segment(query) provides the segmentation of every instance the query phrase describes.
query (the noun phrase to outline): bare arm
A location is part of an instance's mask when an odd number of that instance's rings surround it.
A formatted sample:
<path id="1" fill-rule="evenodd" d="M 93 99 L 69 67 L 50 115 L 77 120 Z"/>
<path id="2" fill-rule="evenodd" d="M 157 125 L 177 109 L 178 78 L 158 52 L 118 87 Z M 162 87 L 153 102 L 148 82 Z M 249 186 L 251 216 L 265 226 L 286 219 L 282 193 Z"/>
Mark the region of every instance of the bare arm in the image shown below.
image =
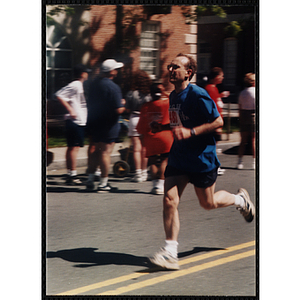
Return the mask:
<path id="1" fill-rule="evenodd" d="M 122 114 L 125 110 L 126 109 L 125 106 L 121 107 L 120 107 L 116 109 L 116 113 L 118 114 Z M 125 105 L 126 102 L 125 99 L 121 99 L 121 104 L 123 105 Z"/>
<path id="2" fill-rule="evenodd" d="M 59 101 L 69 113 L 72 119 L 76 119 L 77 118 L 77 114 L 75 112 L 73 108 L 68 102 L 57 96 L 57 98 Z"/>
<path id="3" fill-rule="evenodd" d="M 210 123 L 206 123 L 199 126 L 193 128 L 196 136 L 198 135 L 211 133 L 216 131 L 217 129 L 222 127 L 223 125 L 223 120 L 221 116 L 217 117 L 214 121 Z M 192 136 L 191 131 L 191 129 L 180 126 L 174 128 L 173 131 L 174 139 L 179 140 L 190 138 Z"/>

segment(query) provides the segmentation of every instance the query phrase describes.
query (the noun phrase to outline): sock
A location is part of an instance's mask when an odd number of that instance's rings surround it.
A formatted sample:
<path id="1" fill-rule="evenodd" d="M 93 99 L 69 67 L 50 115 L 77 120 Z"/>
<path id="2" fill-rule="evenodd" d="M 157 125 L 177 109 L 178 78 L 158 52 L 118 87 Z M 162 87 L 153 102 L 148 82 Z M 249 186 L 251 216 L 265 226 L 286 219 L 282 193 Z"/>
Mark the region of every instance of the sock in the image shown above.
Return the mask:
<path id="1" fill-rule="evenodd" d="M 92 173 L 91 172 L 88 176 L 88 181 L 94 182 L 94 177 L 96 176 Z"/>
<path id="2" fill-rule="evenodd" d="M 157 183 L 157 186 L 159 189 L 163 189 L 164 187 L 164 179 L 159 179 Z"/>
<path id="3" fill-rule="evenodd" d="M 178 246 L 178 242 L 174 240 L 166 240 L 165 243 L 165 247 L 164 245 L 165 250 L 166 250 L 171 253 L 172 256 L 177 258 L 178 249 L 177 251 Z"/>
<path id="4" fill-rule="evenodd" d="M 70 170 L 70 171 L 69 175 L 72 176 L 76 176 L 77 174 L 77 170 Z"/>
<path id="5" fill-rule="evenodd" d="M 153 188 L 157 187 L 157 184 L 158 180 L 156 179 L 154 180 L 152 180 Z"/>
<path id="6" fill-rule="evenodd" d="M 97 176 L 101 176 L 101 172 L 100 168 L 97 168 L 96 172 L 95 170 L 95 175 Z"/>
<path id="7" fill-rule="evenodd" d="M 107 186 L 108 181 L 108 177 L 101 177 L 100 182 L 100 186 Z"/>
<path id="8" fill-rule="evenodd" d="M 144 180 L 147 180 L 148 174 L 148 173 L 147 169 L 143 169 L 145 170 L 142 170 L 142 176 Z"/>
<path id="9" fill-rule="evenodd" d="M 244 208 L 245 206 L 245 202 L 243 198 L 239 195 L 237 195 L 233 194 L 235 198 L 235 206 Z"/>

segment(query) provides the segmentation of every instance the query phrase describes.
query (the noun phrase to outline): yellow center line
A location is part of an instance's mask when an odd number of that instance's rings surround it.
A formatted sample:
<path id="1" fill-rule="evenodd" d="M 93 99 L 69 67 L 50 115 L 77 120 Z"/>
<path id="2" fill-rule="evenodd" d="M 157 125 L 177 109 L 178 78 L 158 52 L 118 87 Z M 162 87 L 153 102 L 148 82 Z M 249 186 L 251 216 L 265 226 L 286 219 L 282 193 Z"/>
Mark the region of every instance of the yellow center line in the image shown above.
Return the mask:
<path id="1" fill-rule="evenodd" d="M 251 256 L 255 255 L 255 250 L 251 250 L 246 252 L 223 258 L 217 260 L 192 267 L 174 272 L 151 279 L 146 280 L 138 283 L 131 284 L 127 286 L 118 288 L 117 289 L 97 294 L 98 295 L 118 295 L 138 289 L 142 288 L 176 278 L 187 275 L 207 269 L 221 265 L 238 260 Z"/>
<path id="2" fill-rule="evenodd" d="M 97 289 L 115 284 L 146 275 L 150 273 L 150 270 L 149 272 L 141 273 L 137 273 L 137 272 L 111 279 L 85 286 L 57 294 L 58 295 L 76 295 L 87 292 L 91 290 Z M 223 250 L 219 250 L 211 252 L 212 253 L 203 254 L 193 257 L 182 260 L 179 261 L 179 265 L 182 265 L 202 260 L 234 251 L 249 247 L 255 245 L 255 241 L 251 241 L 251 242 L 244 243 L 239 245 L 233 246 Z M 176 273 L 178 272 L 177 270 Z"/>

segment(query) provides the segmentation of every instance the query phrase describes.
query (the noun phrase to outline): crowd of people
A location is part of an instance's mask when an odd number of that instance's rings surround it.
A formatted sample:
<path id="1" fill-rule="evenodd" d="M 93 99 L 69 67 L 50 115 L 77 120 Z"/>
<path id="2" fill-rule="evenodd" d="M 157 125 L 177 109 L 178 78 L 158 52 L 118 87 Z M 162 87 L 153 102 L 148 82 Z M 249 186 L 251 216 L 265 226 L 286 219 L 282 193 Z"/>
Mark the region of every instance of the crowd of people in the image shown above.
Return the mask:
<path id="1" fill-rule="evenodd" d="M 120 87 L 113 81 L 124 64 L 108 58 L 101 64 L 100 73 L 90 84 L 87 102 L 84 96 L 83 83 L 88 77 L 89 70 L 83 64 L 75 67 L 75 80 L 57 92 L 56 96 L 68 112 L 66 116 L 66 130 L 68 146 L 66 156 L 68 175 L 67 184 L 77 184 L 76 159 L 79 147 L 83 147 L 84 131 L 85 126 L 90 140 L 88 167 L 87 191 L 93 191 L 98 167 L 100 170 L 100 181 L 97 191 L 110 191 L 112 187 L 108 183 L 112 151 L 120 130 L 119 117 L 125 112 L 129 114 L 129 136 L 132 144 L 135 169 L 134 182 L 142 182 L 147 180 L 147 170 L 149 165 L 153 187 L 150 193 L 163 196 L 163 220 L 165 232 L 165 245 L 149 260 L 155 265 L 168 269 L 179 269 L 177 253 L 179 229 L 180 228 L 178 206 L 183 192 L 188 183 L 193 184 L 200 206 L 207 210 L 231 206 L 235 206 L 248 223 L 253 221 L 255 214 L 255 208 L 247 191 L 241 187 L 235 195 L 223 190 L 215 192 L 217 176 L 223 174 L 217 154 L 217 142 L 220 141 L 223 123 L 222 112 L 223 103 L 222 98 L 229 96 L 229 92 L 219 92 L 217 85 L 223 82 L 224 74 L 221 68 L 212 69 L 206 89 L 190 83 L 197 70 L 196 61 L 188 55 L 179 53 L 168 66 L 169 81 L 175 87 L 169 96 L 160 82 L 153 83 L 146 72 L 139 70 L 134 76 L 130 92 L 123 98 Z M 247 138 L 251 133 L 253 145 L 253 156 L 255 160 L 255 75 L 251 73 L 245 75 L 246 88 L 239 95 L 239 106 L 241 126 L 241 144 L 239 148 L 237 169 L 243 168 L 242 159 Z"/>

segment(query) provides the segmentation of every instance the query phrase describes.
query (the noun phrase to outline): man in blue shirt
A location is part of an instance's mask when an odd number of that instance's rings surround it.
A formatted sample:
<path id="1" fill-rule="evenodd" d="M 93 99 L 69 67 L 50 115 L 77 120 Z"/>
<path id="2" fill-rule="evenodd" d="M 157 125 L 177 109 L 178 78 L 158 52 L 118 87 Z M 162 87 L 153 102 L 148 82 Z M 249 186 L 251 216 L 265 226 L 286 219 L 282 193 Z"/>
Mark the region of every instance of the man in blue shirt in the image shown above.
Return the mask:
<path id="1" fill-rule="evenodd" d="M 255 214 L 255 208 L 246 190 L 241 188 L 236 195 L 223 190 L 215 193 L 215 184 L 217 176 L 217 170 L 220 164 L 216 154 L 216 143 L 213 135 L 216 130 L 223 126 L 223 121 L 214 102 L 205 90 L 195 85 L 189 84 L 197 69 L 196 60 L 180 52 L 168 67 L 170 81 L 176 89 L 170 94 L 170 125 L 153 124 L 153 132 L 171 128 L 174 136 L 174 142 L 171 149 L 165 175 L 165 191 L 163 201 L 163 219 L 166 237 L 165 246 L 150 259 L 152 263 L 161 267 L 172 270 L 179 269 L 177 254 L 179 228 L 180 226 L 178 208 L 180 198 L 186 186 L 189 182 L 194 185 L 196 194 L 202 207 L 207 210 L 235 205 L 247 222 L 251 222 Z"/>
<path id="2" fill-rule="evenodd" d="M 117 76 L 119 68 L 123 67 L 123 63 L 117 62 L 113 59 L 107 59 L 102 64 L 100 68 L 101 74 L 93 80 L 89 89 L 88 111 L 87 124 L 88 130 L 93 143 L 95 143 L 95 151 L 90 157 L 88 169 L 89 176 L 86 184 L 87 190 L 92 191 L 94 188 L 94 175 L 99 162 L 100 164 L 101 174 L 100 183 L 97 190 L 100 192 L 110 191 L 111 187 L 108 183 L 108 178 L 111 159 L 111 155 L 115 142 L 118 137 L 120 129 L 119 116 L 125 111 L 125 101 L 122 97 L 122 93 L 120 87 L 112 80 Z"/>

